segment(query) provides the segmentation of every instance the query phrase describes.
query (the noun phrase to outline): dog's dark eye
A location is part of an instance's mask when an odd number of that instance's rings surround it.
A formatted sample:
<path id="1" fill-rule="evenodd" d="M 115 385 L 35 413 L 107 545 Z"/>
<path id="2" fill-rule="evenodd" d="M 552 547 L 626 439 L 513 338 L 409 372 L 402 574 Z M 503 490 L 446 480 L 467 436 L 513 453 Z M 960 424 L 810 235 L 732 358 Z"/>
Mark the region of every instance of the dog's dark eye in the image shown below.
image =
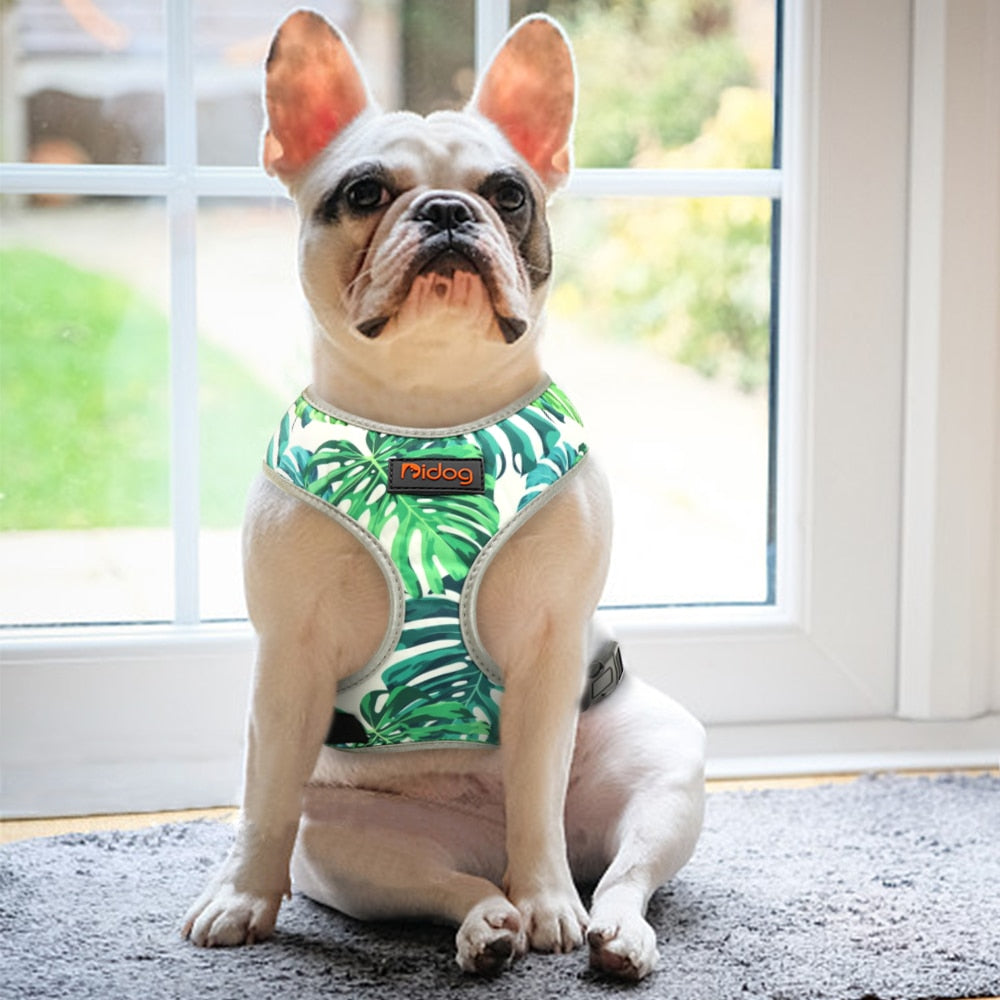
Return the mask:
<path id="1" fill-rule="evenodd" d="M 378 164 L 359 164 L 345 175 L 337 186 L 324 197 L 317 207 L 316 214 L 318 220 L 325 223 L 341 222 L 345 215 L 361 217 L 378 212 L 393 200 L 395 193 L 385 170 Z"/>
<path id="2" fill-rule="evenodd" d="M 373 212 L 389 202 L 389 193 L 381 181 L 372 177 L 365 177 L 352 182 L 344 190 L 343 195 L 347 205 L 350 210 L 357 213 Z"/>
<path id="3" fill-rule="evenodd" d="M 500 184 L 492 194 L 491 200 L 495 207 L 502 212 L 514 212 L 523 207 L 527 199 L 527 194 L 523 185 L 514 180 L 507 180 Z"/>

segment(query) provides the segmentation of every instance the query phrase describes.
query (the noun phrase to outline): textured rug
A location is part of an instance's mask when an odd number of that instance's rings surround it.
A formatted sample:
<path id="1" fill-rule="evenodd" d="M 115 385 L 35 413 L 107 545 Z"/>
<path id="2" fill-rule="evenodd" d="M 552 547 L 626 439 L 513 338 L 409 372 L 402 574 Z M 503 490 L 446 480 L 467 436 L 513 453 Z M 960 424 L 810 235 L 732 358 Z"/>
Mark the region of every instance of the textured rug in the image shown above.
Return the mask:
<path id="1" fill-rule="evenodd" d="M 74 835 L 17 843 L 0 849 L 0 995 L 7 999 L 186 1000 L 290 997 L 296 1000 L 468 997 L 477 1000 L 602 998 L 621 995 L 689 1000 L 769 999 L 880 1000 L 1000 995 L 1000 777 L 951 777 L 934 780 L 887 776 L 801 790 L 720 792 L 710 795 L 703 838 L 692 861 L 653 900 L 649 914 L 660 939 L 660 968 L 636 987 L 609 982 L 588 970 L 584 952 L 566 956 L 528 955 L 500 978 L 486 981 L 463 975 L 453 963 L 453 930 L 402 924 L 363 925 L 296 895 L 282 910 L 274 938 L 250 948 L 205 951 L 178 937 L 180 917 L 230 843 L 232 828 L 212 821 L 174 824 L 136 832 Z"/>

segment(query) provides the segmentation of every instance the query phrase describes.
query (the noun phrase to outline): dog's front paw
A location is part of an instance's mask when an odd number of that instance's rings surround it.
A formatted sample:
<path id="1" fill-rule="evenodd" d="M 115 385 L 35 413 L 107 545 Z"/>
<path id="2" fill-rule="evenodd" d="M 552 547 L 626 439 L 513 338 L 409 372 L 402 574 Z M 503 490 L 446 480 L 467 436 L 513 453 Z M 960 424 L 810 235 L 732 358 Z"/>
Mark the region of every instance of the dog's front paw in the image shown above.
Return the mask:
<path id="1" fill-rule="evenodd" d="M 456 936 L 456 961 L 464 971 L 484 975 L 495 975 L 511 965 L 514 959 L 525 952 L 527 946 L 520 914 L 510 902 L 501 897 L 493 897 L 476 905 L 465 918 Z"/>
<path id="2" fill-rule="evenodd" d="M 581 945 L 588 916 L 576 892 L 572 890 L 565 893 L 540 893 L 533 896 L 518 898 L 517 904 L 527 936 L 529 946 L 534 950 L 544 952 L 568 953 Z"/>
<path id="3" fill-rule="evenodd" d="M 230 882 L 209 887 L 188 911 L 182 929 L 182 935 L 197 945 L 205 947 L 237 946 L 263 940 L 273 932 L 282 898 L 281 894 L 258 894 L 237 890 Z"/>
<path id="4" fill-rule="evenodd" d="M 657 963 L 658 957 L 655 934 L 652 928 L 640 914 L 639 913 L 596 915 L 587 929 L 587 937 L 590 950 L 590 965 L 594 969 L 620 979 L 637 982 L 650 973 Z"/>

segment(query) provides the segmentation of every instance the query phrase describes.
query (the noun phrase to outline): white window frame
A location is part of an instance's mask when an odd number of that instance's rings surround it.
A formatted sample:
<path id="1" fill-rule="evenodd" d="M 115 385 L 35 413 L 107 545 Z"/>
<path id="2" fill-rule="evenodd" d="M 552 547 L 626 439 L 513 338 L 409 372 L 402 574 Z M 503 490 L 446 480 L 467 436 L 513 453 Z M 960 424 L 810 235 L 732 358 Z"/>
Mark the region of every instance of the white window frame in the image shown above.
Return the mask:
<path id="1" fill-rule="evenodd" d="M 677 696 L 708 723 L 711 773 L 718 775 L 852 769 L 874 766 L 996 765 L 1000 738 L 1000 579 L 997 555 L 1000 518 L 1000 332 L 1000 126 L 989 102 L 1000 89 L 1000 7 L 989 0 L 786 0 L 782 170 L 674 173 L 580 171 L 568 193 L 587 196 L 633 194 L 764 195 L 782 200 L 778 441 L 778 601 L 770 606 L 647 609 L 611 612 L 631 669 Z M 167 163 L 161 167 L 0 166 L 0 191 L 159 195 L 167 200 L 170 231 L 176 621 L 173 626 L 18 630 L 0 633 L 0 755 L 5 815 L 36 815 L 191 807 L 234 802 L 238 789 L 253 640 L 248 625 L 198 624 L 197 389 L 194 222 L 198 199 L 219 194 L 271 198 L 280 190 L 258 170 L 197 167 L 193 119 L 192 0 L 166 3 L 169 49 L 167 72 Z M 492 49 L 507 26 L 507 4 L 478 0 L 477 60 Z"/>

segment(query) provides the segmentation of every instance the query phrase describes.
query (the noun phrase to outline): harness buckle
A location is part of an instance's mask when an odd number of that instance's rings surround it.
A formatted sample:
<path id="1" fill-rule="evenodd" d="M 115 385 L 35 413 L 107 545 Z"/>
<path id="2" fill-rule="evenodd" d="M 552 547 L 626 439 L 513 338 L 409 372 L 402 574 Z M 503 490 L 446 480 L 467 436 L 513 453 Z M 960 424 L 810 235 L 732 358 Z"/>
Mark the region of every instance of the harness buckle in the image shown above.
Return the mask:
<path id="1" fill-rule="evenodd" d="M 581 703 L 581 710 L 586 710 L 594 704 L 610 695 L 619 686 L 624 674 L 624 669 L 620 646 L 617 641 L 611 640 L 602 650 L 599 656 L 590 664 L 588 681 Z"/>

